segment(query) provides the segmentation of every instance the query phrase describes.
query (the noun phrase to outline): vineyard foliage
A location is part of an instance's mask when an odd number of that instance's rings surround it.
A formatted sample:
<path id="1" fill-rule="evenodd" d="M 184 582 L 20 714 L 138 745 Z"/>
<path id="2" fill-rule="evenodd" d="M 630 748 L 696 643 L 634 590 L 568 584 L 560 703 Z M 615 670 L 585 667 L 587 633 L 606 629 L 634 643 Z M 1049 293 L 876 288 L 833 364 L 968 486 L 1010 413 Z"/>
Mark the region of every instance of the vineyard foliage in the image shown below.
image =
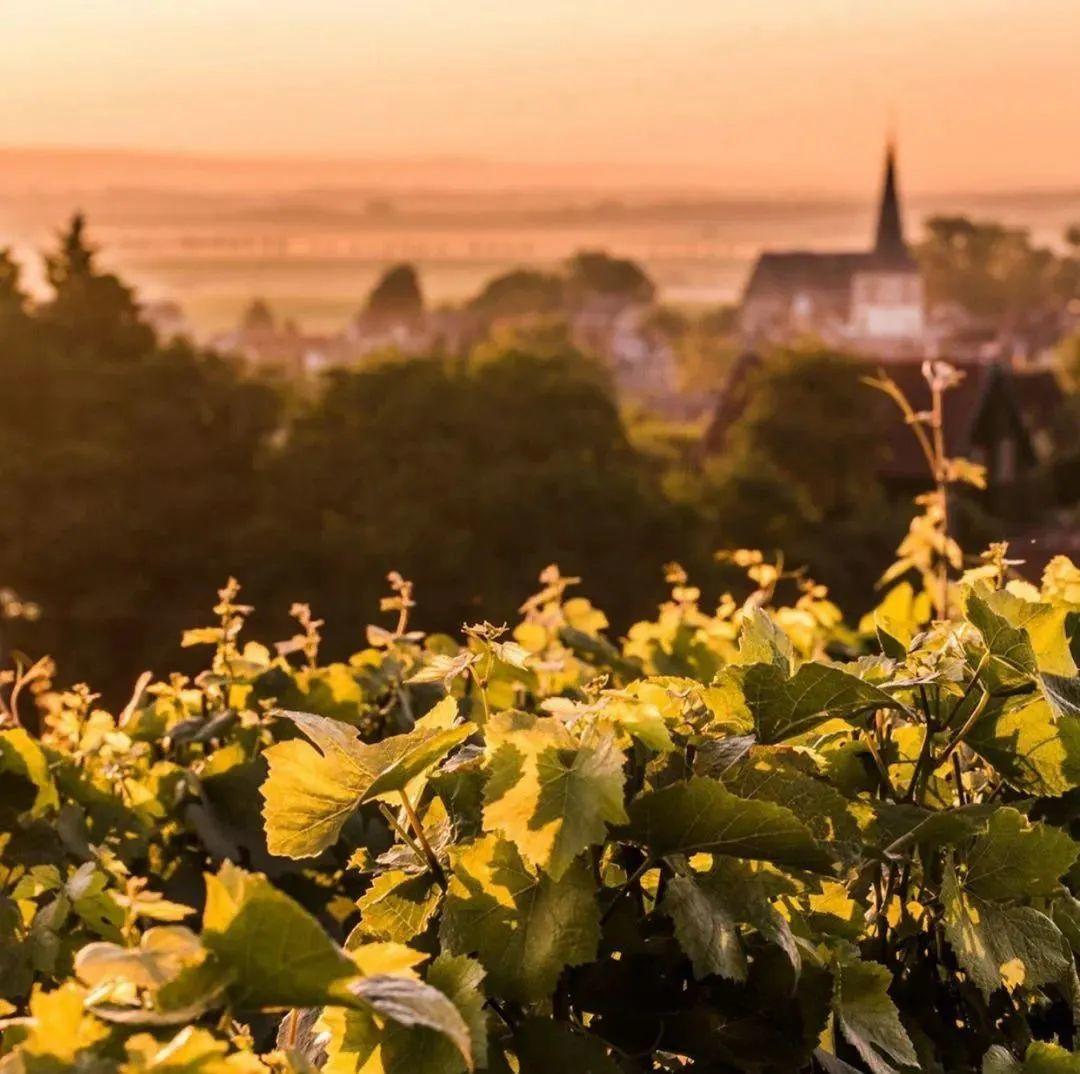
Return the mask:
<path id="1" fill-rule="evenodd" d="M 140 680 L 123 712 L 105 712 L 89 689 L 55 690 L 47 661 L 6 673 L 0 736 L 2 1072 L 294 1072 L 418 1074 L 680 1071 L 1049 1072 L 1080 1070 L 1072 1050 L 1080 1009 L 1080 845 L 1072 836 L 1080 811 L 1079 569 L 1059 556 L 1037 586 L 1011 579 L 1004 549 L 949 584 L 945 616 L 924 588 L 899 580 L 859 627 L 848 627 L 821 587 L 749 551 L 734 554 L 755 590 L 744 604 L 725 596 L 714 610 L 674 565 L 671 599 L 617 645 L 602 614 L 552 567 L 513 628 L 466 626 L 461 643 L 415 630 L 411 586 L 393 575 L 386 620 L 347 663 L 319 663 L 319 620 L 297 605 L 297 635 L 273 648 L 245 639 L 246 609 L 233 582 L 221 592 L 214 625 L 186 633 L 184 645 L 207 645 L 210 667 L 195 679 Z"/>
<path id="2" fill-rule="evenodd" d="M 895 399 L 922 448 L 935 483 L 901 544 L 878 609 L 851 628 L 820 585 L 753 550 L 725 554 L 753 590 L 741 604 L 726 593 L 710 611 L 679 565 L 669 564 L 670 600 L 616 644 L 604 616 L 552 565 L 513 630 L 484 623 L 464 627 L 461 642 L 415 629 L 412 585 L 395 573 L 365 647 L 346 662 L 320 663 L 321 621 L 298 603 L 295 636 L 270 648 L 245 638 L 248 609 L 234 580 L 221 589 L 213 626 L 187 631 L 182 644 L 211 648 L 210 667 L 194 679 L 142 677 L 116 716 L 88 688 L 54 689 L 48 659 L 0 672 L 0 1074 L 227 1074 L 472 1074 L 644 1074 L 648 1071 L 1053 1074 L 1080 1073 L 1080 897 L 1080 570 L 1064 556 L 1051 560 L 1038 587 L 1015 576 L 1005 545 L 992 546 L 968 571 L 949 529 L 951 486 L 984 482 L 980 466 L 945 456 L 941 398 L 960 378 L 946 363 L 927 363 L 933 410 L 917 415 L 887 376 L 874 383 Z M 33 605 L 7 595 L 4 614 L 28 614 Z"/>

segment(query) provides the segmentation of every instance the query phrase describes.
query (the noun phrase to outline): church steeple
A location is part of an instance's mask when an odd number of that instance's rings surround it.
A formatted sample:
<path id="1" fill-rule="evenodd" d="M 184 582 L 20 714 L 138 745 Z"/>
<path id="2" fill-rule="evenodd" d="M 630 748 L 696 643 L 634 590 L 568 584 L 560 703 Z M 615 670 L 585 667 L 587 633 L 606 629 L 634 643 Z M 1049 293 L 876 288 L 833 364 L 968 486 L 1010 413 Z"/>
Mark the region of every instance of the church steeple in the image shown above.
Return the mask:
<path id="1" fill-rule="evenodd" d="M 908 253 L 904 239 L 899 204 L 896 175 L 895 145 L 891 137 L 887 145 L 883 186 L 878 219 L 874 252 L 878 257 L 890 260 L 907 259 Z"/>

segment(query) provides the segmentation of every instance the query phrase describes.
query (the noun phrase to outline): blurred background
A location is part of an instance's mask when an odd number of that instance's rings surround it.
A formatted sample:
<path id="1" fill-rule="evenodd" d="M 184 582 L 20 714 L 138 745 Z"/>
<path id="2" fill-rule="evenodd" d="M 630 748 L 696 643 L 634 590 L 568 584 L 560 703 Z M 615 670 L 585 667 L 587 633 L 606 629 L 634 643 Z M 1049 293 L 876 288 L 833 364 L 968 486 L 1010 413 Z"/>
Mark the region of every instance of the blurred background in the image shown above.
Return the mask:
<path id="1" fill-rule="evenodd" d="M 895 406 L 863 382 L 883 367 L 919 408 L 929 404 L 921 363 L 946 358 L 965 375 L 946 403 L 948 451 L 986 466 L 986 484 L 957 503 L 957 527 L 969 551 L 1006 537 L 1028 572 L 1080 545 L 1080 85 L 1073 74 L 1080 8 L 1060 0 L 861 3 L 844 0 L 767 0 L 754 4 L 562 1 L 525 8 L 477 1 L 372 3 L 219 0 L 170 5 L 56 1 L 4 5 L 8 96 L 0 124 L 0 646 L 57 656 L 61 678 L 120 693 L 139 670 L 173 667 L 180 629 L 202 623 L 218 586 L 236 574 L 264 632 L 286 636 L 289 604 L 311 601 L 336 656 L 358 648 L 392 568 L 417 582 L 418 622 L 430 630 L 510 617 L 549 561 L 578 576 L 618 632 L 665 597 L 664 563 L 680 561 L 713 600 L 729 582 L 716 549 L 754 546 L 806 567 L 855 617 L 905 531 L 929 474 Z"/>

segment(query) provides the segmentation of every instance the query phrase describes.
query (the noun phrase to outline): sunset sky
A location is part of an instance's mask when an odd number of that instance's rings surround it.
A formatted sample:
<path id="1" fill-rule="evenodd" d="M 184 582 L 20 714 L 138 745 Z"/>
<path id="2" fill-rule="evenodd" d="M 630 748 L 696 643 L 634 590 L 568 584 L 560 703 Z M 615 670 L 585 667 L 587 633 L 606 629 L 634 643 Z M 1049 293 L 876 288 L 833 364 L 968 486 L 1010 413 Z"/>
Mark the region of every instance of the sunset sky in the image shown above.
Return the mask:
<path id="1" fill-rule="evenodd" d="M 674 182 L 684 179 L 731 191 L 866 191 L 892 112 L 898 129 L 909 191 L 1080 188 L 1080 5 L 1074 0 L 626 0 L 248 0 L 0 0 L 5 43 L 4 105 L 0 112 L 0 147 L 73 146 L 378 158 L 470 157 L 510 163 L 623 170 Z"/>

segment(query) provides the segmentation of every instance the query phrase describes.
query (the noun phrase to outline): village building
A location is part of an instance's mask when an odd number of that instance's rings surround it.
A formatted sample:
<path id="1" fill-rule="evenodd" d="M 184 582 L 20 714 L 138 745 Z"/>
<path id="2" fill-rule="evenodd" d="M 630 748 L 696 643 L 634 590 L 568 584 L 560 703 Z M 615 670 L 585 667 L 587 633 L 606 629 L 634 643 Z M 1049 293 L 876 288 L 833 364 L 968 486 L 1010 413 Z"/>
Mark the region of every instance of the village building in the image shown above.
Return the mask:
<path id="1" fill-rule="evenodd" d="M 895 148 L 888 145 L 874 246 L 866 252 L 767 251 L 761 254 L 751 274 L 742 299 L 739 322 L 742 337 L 749 347 L 788 343 L 811 336 L 827 344 L 886 359 L 924 355 L 928 345 L 923 283 L 920 270 L 905 241 L 898 189 Z"/>

